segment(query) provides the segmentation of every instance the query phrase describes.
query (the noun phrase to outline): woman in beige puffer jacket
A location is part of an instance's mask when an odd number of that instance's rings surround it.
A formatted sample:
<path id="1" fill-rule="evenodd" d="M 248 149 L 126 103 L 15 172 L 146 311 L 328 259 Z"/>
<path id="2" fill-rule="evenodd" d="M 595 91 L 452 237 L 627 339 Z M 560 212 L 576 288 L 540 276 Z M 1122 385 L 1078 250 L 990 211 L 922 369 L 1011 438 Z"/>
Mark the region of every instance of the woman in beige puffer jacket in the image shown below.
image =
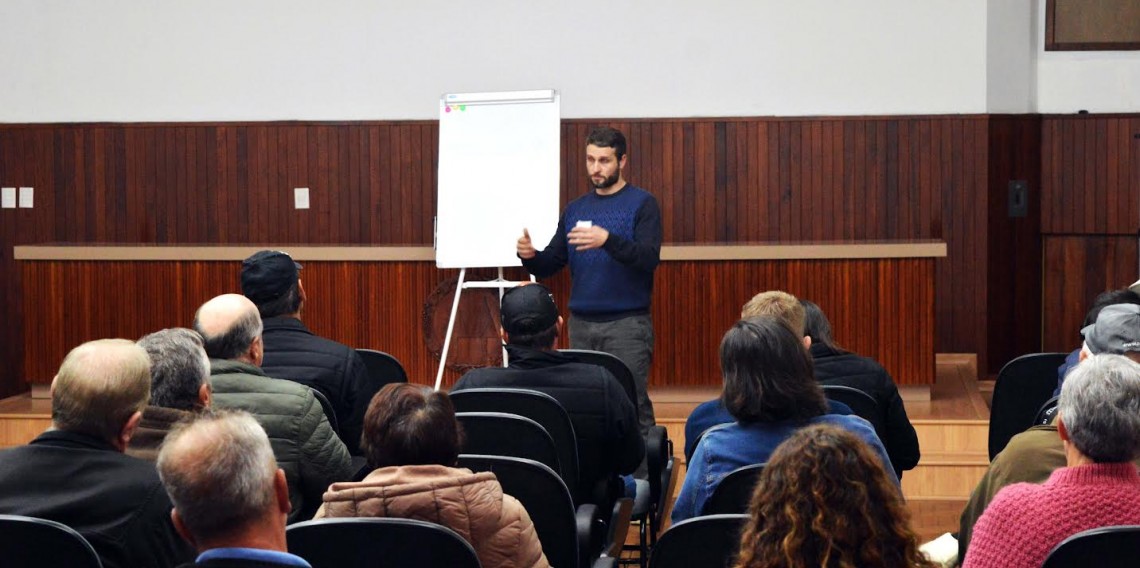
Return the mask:
<path id="1" fill-rule="evenodd" d="M 545 568 L 549 566 L 529 515 L 519 501 L 505 493 L 492 472 L 477 473 L 455 467 L 462 436 L 448 394 L 410 384 L 386 385 L 373 399 L 366 413 L 361 446 L 369 463 L 378 466 L 362 482 L 334 483 L 325 494 L 316 518 L 337 517 L 390 517 L 414 519 L 436 523 L 452 529 L 471 544 L 484 568 Z"/>

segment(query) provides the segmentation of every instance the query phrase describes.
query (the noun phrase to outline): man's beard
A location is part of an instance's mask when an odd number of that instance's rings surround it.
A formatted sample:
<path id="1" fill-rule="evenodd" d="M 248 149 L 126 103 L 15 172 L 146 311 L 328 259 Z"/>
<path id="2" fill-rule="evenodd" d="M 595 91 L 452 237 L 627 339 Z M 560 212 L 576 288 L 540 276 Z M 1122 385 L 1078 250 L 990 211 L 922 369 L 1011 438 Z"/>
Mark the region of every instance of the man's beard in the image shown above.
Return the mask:
<path id="1" fill-rule="evenodd" d="M 618 181 L 620 173 L 620 169 L 619 171 L 615 171 L 612 175 L 605 178 L 600 182 L 596 182 L 591 178 L 592 183 L 596 189 L 607 189 L 613 186 Z"/>

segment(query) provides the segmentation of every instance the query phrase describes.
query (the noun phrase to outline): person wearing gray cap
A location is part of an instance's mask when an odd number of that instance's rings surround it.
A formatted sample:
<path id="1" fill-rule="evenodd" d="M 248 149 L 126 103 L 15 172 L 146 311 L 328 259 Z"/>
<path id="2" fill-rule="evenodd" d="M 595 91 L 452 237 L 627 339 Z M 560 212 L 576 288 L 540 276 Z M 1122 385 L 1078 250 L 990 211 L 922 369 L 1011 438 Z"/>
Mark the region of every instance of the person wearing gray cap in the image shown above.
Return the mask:
<path id="1" fill-rule="evenodd" d="M 961 516 L 959 536 L 959 558 L 965 559 L 974 525 L 1001 488 L 1018 482 L 1039 483 L 1046 481 L 1055 470 L 1066 466 L 1065 451 L 1055 419 L 1050 424 L 1034 426 L 1012 438 L 1004 450 L 996 456 L 972 494 Z M 1079 357 L 1082 362 L 1094 355 L 1107 354 L 1121 355 L 1140 363 L 1140 304 L 1116 304 L 1105 306 L 1098 315 L 1095 322 L 1081 330 L 1085 340 Z M 1140 457 L 1133 461 L 1140 466 Z"/>
<path id="2" fill-rule="evenodd" d="M 612 506 L 612 502 L 624 491 L 617 475 L 634 473 L 645 455 L 645 444 L 639 430 L 637 414 L 628 396 L 610 372 L 599 366 L 579 363 L 554 349 L 554 344 L 563 328 L 563 320 L 549 290 L 540 284 L 530 284 L 507 290 L 501 302 L 501 335 L 509 355 L 509 366 L 505 368 L 485 368 L 470 371 L 457 382 L 452 391 L 477 388 L 509 388 L 541 391 L 556 399 L 569 414 L 578 442 L 580 481 L 577 488 L 571 488 L 576 503 L 593 502 L 607 512 Z M 602 491 L 608 496 L 605 500 L 591 498 Z"/>

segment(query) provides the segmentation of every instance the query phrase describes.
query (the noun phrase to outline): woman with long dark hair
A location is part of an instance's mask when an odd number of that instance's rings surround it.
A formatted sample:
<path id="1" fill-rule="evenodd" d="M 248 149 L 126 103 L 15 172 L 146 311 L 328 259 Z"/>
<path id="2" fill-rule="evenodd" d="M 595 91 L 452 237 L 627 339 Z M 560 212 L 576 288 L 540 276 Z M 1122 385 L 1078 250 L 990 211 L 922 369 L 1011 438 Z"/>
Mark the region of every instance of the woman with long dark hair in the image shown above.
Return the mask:
<path id="1" fill-rule="evenodd" d="M 811 338 L 810 350 L 817 380 L 821 385 L 837 385 L 851 387 L 866 393 L 875 400 L 881 413 L 881 424 L 885 425 L 882 442 L 887 451 L 896 474 L 901 478 L 903 471 L 913 469 L 918 463 L 920 456 L 919 444 L 916 432 L 910 422 L 897 387 L 889 373 L 875 360 L 845 350 L 837 345 L 832 336 L 831 324 L 821 308 L 813 302 L 800 299 L 800 303 L 805 308 L 805 334 Z"/>
<path id="2" fill-rule="evenodd" d="M 722 396 L 725 406 L 736 422 L 715 427 L 706 432 L 694 452 L 672 515 L 673 523 L 701 514 L 704 504 L 726 474 L 742 466 L 764 463 L 775 448 L 797 429 L 813 424 L 824 423 L 837 425 L 854 433 L 873 447 L 887 468 L 889 459 L 872 426 L 860 417 L 826 414 L 828 408 L 821 388 L 814 378 L 811 359 L 800 338 L 781 320 L 771 316 L 761 316 L 737 322 L 725 335 L 719 348 L 724 388 Z"/>
<path id="3" fill-rule="evenodd" d="M 874 451 L 857 436 L 842 428 L 831 425 L 813 425 L 795 432 L 773 452 L 755 489 L 735 568 L 850 568 L 865 567 L 898 568 L 935 567 L 918 550 L 917 538 L 909 525 L 909 514 L 893 480 Z"/>

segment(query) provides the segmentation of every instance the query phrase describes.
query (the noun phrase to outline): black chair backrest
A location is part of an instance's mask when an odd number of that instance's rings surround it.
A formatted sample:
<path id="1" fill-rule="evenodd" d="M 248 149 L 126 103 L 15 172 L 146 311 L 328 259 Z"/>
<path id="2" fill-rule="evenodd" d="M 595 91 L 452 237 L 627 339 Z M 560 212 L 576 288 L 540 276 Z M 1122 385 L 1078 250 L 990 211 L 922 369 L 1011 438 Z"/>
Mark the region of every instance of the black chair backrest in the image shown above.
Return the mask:
<path id="1" fill-rule="evenodd" d="M 384 352 L 368 349 L 355 349 L 356 352 L 362 361 L 367 371 L 368 383 L 360 386 L 355 398 L 354 416 L 363 416 L 373 396 L 384 386 L 391 383 L 407 383 L 406 371 L 398 360 L 393 356 Z"/>
<path id="2" fill-rule="evenodd" d="M 1047 557 L 1041 568 L 1062 568 L 1096 566 L 1098 568 L 1121 568 L 1137 566 L 1137 558 L 1140 554 L 1140 526 L 1112 526 L 1083 531 L 1067 538 L 1055 547 Z"/>
<path id="3" fill-rule="evenodd" d="M 597 365 L 606 368 L 620 383 L 636 410 L 638 406 L 638 399 L 632 371 L 620 358 L 609 353 L 589 350 L 564 349 L 559 351 L 564 354 L 573 357 L 578 363 Z"/>
<path id="4" fill-rule="evenodd" d="M 1064 361 L 1067 353 L 1038 353 L 1020 356 L 1007 363 L 999 372 L 994 388 L 991 406 L 988 441 L 989 456 L 991 460 L 1003 449 L 1012 437 L 1033 425 L 1033 420 L 1043 404 L 1052 396 L 1057 384 L 1057 369 Z"/>
<path id="5" fill-rule="evenodd" d="M 533 420 L 514 414 L 487 412 L 457 413 L 456 417 L 463 428 L 465 437 L 462 453 L 485 455 L 494 455 L 530 459 L 545 465 L 555 472 L 562 471 L 557 451 L 553 440 L 543 427 Z"/>
<path id="6" fill-rule="evenodd" d="M 475 551 L 469 543 L 451 529 L 432 523 L 417 520 L 393 518 L 336 518 L 303 522 L 286 527 L 288 551 L 309 561 L 314 568 L 371 568 L 377 566 L 406 566 L 480 568 L 480 564 Z"/>
<path id="7" fill-rule="evenodd" d="M 43 519 L 14 515 L 0 515 L 0 564 L 7 568 L 38 568 L 48 566 L 65 566 L 77 568 L 101 568 L 101 561 L 95 550 L 78 532 L 60 523 Z"/>
<path id="8" fill-rule="evenodd" d="M 739 468 L 727 474 L 715 488 L 712 495 L 704 504 L 702 514 L 706 515 L 717 514 L 743 514 L 747 512 L 755 487 L 766 464 L 754 464 Z"/>
<path id="9" fill-rule="evenodd" d="M 320 404 L 326 416 L 331 427 L 338 437 L 340 436 L 339 426 L 335 412 L 335 410 L 327 397 L 320 391 L 314 388 L 310 388 L 311 391 Z"/>
<path id="10" fill-rule="evenodd" d="M 1034 418 L 1032 425 L 1047 425 L 1057 413 L 1059 398 L 1059 396 L 1055 396 L 1044 402 Z"/>
<path id="11" fill-rule="evenodd" d="M 559 462 L 562 467 L 558 473 L 569 488 L 577 488 L 579 464 L 576 435 L 569 415 L 557 400 L 545 393 L 522 389 L 489 388 L 485 389 L 471 389 L 451 392 L 450 396 L 456 412 L 496 412 L 514 414 L 534 420 L 545 429 L 553 441 L 558 452 Z"/>
<path id="12" fill-rule="evenodd" d="M 822 389 L 826 398 L 847 405 L 855 414 L 871 423 L 881 440 L 885 439 L 885 409 L 881 408 L 872 396 L 865 392 L 855 388 L 839 385 L 823 385 Z"/>
<path id="13" fill-rule="evenodd" d="M 648 568 L 724 568 L 730 565 L 738 552 L 741 533 L 748 518 L 748 515 L 712 515 L 691 518 L 674 525 L 664 532 L 652 550 Z"/>
<path id="14" fill-rule="evenodd" d="M 489 471 L 495 474 L 505 494 L 513 496 L 520 502 L 530 515 L 547 559 L 552 566 L 574 568 L 579 566 L 579 546 L 574 505 L 567 487 L 553 470 L 537 461 L 512 457 L 460 454 L 458 466 L 477 471 Z"/>

